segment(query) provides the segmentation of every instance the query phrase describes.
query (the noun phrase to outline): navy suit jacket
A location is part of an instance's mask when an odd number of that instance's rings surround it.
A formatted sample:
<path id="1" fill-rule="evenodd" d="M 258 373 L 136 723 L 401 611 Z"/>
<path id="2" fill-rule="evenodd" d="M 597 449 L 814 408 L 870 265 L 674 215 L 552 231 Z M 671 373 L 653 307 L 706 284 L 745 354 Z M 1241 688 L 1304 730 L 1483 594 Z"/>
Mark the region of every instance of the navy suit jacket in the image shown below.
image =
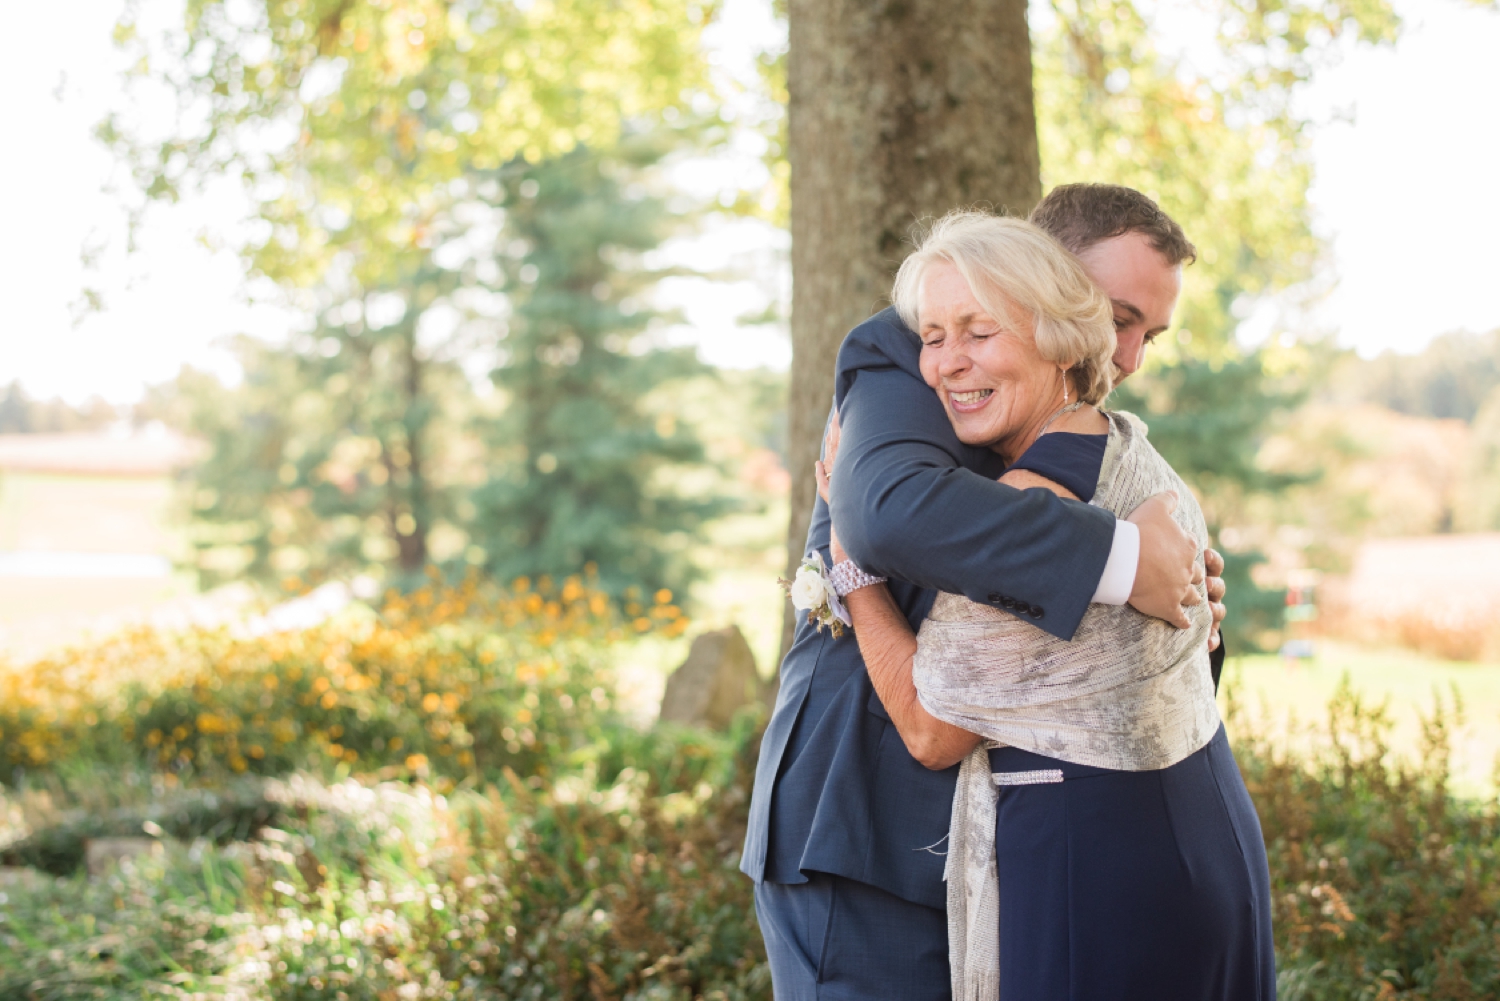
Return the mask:
<path id="1" fill-rule="evenodd" d="M 839 351 L 835 397 L 843 435 L 832 487 L 841 540 L 853 561 L 869 572 L 889 577 L 893 597 L 916 630 L 940 589 L 1005 608 L 1058 637 L 1071 638 L 1097 587 L 1112 545 L 1115 518 L 1107 512 L 1039 490 L 1019 491 L 994 481 L 1004 469 L 998 454 L 959 443 L 936 394 L 923 382 L 918 368 L 919 340 L 889 308 L 852 330 Z M 944 906 L 943 857 L 957 767 L 931 772 L 911 757 L 870 683 L 855 640 L 814 630 L 800 612 L 794 642 L 782 664 L 777 704 L 763 736 L 741 869 L 754 879 L 797 884 L 810 871 L 836 874 L 880 887 L 905 899 L 940 909 Z M 821 500 L 816 504 L 806 547 L 828 557 L 830 512 Z"/>

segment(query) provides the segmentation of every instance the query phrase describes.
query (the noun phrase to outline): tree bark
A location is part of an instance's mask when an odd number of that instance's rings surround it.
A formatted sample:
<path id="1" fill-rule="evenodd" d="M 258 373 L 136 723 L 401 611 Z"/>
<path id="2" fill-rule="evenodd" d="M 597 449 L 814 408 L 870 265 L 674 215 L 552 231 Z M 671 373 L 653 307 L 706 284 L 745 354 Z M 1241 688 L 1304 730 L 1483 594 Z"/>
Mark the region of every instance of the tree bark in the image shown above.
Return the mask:
<path id="1" fill-rule="evenodd" d="M 788 69 L 793 289 L 791 328 L 793 353 L 789 407 L 789 458 L 792 466 L 791 513 L 787 542 L 789 572 L 801 558 L 815 493 L 813 470 L 832 397 L 834 360 L 846 331 L 887 304 L 891 278 L 906 252 L 914 222 L 961 207 L 979 206 L 1020 215 L 1029 212 L 1041 195 L 1026 0 L 790 0 Z M 788 605 L 781 653 L 789 647 L 795 618 Z"/>

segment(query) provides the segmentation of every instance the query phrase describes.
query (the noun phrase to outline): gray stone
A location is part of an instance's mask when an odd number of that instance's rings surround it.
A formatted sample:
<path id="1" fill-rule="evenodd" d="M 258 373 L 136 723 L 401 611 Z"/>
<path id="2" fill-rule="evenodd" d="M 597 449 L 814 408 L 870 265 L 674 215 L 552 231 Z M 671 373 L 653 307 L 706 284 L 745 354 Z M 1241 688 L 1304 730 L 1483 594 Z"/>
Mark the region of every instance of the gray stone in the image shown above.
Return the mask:
<path id="1" fill-rule="evenodd" d="M 753 654 L 738 626 L 732 626 L 701 634 L 693 641 L 687 658 L 668 679 L 659 716 L 660 720 L 726 729 L 736 711 L 763 698 L 765 685 L 756 668 Z"/>
<path id="2" fill-rule="evenodd" d="M 154 838 L 146 837 L 102 837 L 88 839 L 85 844 L 85 862 L 88 873 L 92 876 L 100 876 L 123 860 L 146 855 L 160 855 L 164 850 L 161 842 Z"/>

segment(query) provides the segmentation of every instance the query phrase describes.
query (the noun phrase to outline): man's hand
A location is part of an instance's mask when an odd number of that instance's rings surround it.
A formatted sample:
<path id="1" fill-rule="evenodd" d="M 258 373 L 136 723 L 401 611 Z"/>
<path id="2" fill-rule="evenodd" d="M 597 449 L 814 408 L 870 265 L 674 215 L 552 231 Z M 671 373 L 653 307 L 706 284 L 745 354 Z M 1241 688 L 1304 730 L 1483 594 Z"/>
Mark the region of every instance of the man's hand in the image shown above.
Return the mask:
<path id="1" fill-rule="evenodd" d="M 831 474 L 839 447 L 840 431 L 838 414 L 835 409 L 825 433 L 824 448 L 824 458 L 815 462 L 815 479 L 818 494 L 825 503 L 831 507 Z M 830 522 L 830 558 L 834 565 L 848 558 L 839 541 L 834 525 Z"/>
<path id="2" fill-rule="evenodd" d="M 1179 628 L 1188 628 L 1191 624 L 1183 608 L 1203 601 L 1195 586 L 1204 580 L 1204 571 L 1197 561 L 1198 552 L 1194 540 L 1171 518 L 1179 500 L 1175 491 L 1150 496 L 1126 518 L 1140 530 L 1140 551 L 1135 580 L 1129 600 L 1130 605 L 1145 614 L 1166 621 Z"/>
<path id="3" fill-rule="evenodd" d="M 1221 642 L 1220 627 L 1226 615 L 1226 607 L 1223 601 L 1226 591 L 1226 587 L 1222 577 L 1224 570 L 1224 559 L 1215 549 L 1209 548 L 1204 550 L 1204 561 L 1207 575 L 1206 580 L 1207 590 L 1212 616 L 1212 624 L 1209 642 L 1209 651 L 1217 650 Z"/>

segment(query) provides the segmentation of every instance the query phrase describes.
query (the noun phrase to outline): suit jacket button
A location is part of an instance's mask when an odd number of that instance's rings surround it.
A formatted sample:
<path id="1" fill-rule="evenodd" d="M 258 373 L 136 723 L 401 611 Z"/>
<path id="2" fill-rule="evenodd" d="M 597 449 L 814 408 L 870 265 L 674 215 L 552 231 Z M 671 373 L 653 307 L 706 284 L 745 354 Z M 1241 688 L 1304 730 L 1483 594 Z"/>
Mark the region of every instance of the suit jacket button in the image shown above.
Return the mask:
<path id="1" fill-rule="evenodd" d="M 988 594 L 987 598 L 990 603 L 999 605 L 1003 604 L 1006 599 L 998 593 L 992 592 Z"/>
<path id="2" fill-rule="evenodd" d="M 1001 603 L 1003 608 L 1010 610 L 1014 610 L 1018 608 L 1018 602 L 1014 599 L 1008 596 L 1004 596 Z"/>
<path id="3" fill-rule="evenodd" d="M 1028 606 L 1027 614 L 1034 619 L 1039 619 L 1043 617 L 1044 611 L 1040 606 Z"/>

